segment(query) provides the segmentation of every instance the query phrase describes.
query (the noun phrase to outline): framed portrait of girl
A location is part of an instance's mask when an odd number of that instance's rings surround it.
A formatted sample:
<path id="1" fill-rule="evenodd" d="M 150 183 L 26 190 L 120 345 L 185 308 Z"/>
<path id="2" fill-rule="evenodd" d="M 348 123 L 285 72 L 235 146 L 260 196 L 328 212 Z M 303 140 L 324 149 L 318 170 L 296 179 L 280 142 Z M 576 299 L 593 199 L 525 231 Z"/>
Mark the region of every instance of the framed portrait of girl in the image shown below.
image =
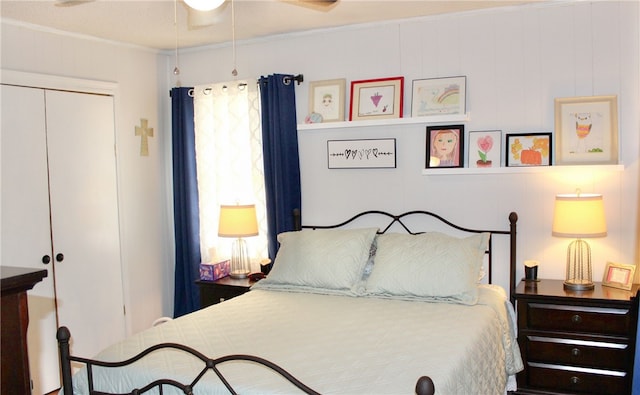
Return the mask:
<path id="1" fill-rule="evenodd" d="M 450 168 L 463 167 L 464 131 L 464 125 L 443 125 L 439 126 L 428 126 L 426 129 L 426 168 Z"/>

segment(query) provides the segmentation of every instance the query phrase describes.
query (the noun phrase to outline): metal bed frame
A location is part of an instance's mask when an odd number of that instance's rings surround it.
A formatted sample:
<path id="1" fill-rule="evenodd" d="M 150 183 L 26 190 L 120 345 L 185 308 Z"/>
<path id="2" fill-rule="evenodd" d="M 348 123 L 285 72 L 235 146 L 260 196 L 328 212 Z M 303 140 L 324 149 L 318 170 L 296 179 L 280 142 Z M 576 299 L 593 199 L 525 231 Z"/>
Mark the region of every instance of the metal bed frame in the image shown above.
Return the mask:
<path id="1" fill-rule="evenodd" d="M 64 395 L 73 395 L 72 373 L 71 362 L 84 364 L 87 370 L 89 395 L 137 395 L 147 393 L 156 387 L 161 395 L 165 386 L 173 387 L 180 390 L 186 395 L 192 395 L 196 393 L 194 388 L 198 382 L 208 370 L 212 370 L 231 394 L 238 394 L 218 369 L 218 365 L 231 361 L 243 361 L 260 364 L 272 370 L 283 377 L 304 393 L 312 395 L 320 394 L 304 384 L 277 364 L 257 356 L 240 354 L 223 356 L 218 358 L 211 358 L 187 346 L 174 343 L 163 343 L 152 346 L 144 350 L 130 359 L 116 362 L 108 362 L 71 355 L 69 343 L 71 336 L 69 329 L 63 326 L 58 329 L 57 336 L 60 356 Z M 93 381 L 93 367 L 113 368 L 124 367 L 141 359 L 149 354 L 164 349 L 176 349 L 192 355 L 200 359 L 203 363 L 203 367 L 190 383 L 185 384 L 169 379 L 162 379 L 154 381 L 141 388 L 136 388 L 125 394 L 117 394 L 95 391 Z M 301 225 L 300 210 L 294 210 L 294 222 L 296 230 L 309 229 L 328 229 L 339 228 L 351 223 L 362 217 L 379 215 L 388 219 L 389 223 L 377 233 L 382 234 L 388 231 L 395 223 L 410 234 L 417 234 L 425 232 L 413 232 L 403 220 L 411 216 L 420 215 L 431 217 L 459 231 L 470 233 L 491 233 L 486 253 L 488 257 L 488 282 L 492 281 L 493 234 L 508 235 L 509 239 L 510 300 L 513 305 L 516 280 L 516 232 L 518 216 L 514 211 L 509 214 L 509 230 L 489 230 L 466 228 L 455 224 L 432 212 L 419 210 L 406 212 L 399 215 L 393 215 L 383 211 L 373 210 L 362 212 L 341 223 L 333 225 Z M 422 376 L 416 382 L 415 391 L 417 395 L 433 395 L 435 391 L 434 382 L 427 376 Z"/>

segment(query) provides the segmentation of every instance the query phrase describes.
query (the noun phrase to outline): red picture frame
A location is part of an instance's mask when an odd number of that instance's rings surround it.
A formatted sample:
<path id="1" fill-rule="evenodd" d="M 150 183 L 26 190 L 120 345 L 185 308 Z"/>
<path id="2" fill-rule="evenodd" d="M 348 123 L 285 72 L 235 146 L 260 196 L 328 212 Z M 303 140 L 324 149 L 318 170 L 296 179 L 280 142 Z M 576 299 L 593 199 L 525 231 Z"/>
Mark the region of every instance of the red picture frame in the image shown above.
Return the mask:
<path id="1" fill-rule="evenodd" d="M 351 81 L 349 121 L 361 120 L 384 119 L 403 118 L 404 77 L 396 77 Z"/>

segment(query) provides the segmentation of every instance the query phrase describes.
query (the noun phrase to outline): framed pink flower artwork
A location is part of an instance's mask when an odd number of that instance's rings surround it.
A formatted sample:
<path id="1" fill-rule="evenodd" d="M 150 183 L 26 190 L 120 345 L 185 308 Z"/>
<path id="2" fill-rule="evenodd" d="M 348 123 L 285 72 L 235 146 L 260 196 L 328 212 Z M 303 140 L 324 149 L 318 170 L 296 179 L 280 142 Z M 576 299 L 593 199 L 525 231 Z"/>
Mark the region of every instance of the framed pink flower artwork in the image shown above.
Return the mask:
<path id="1" fill-rule="evenodd" d="M 498 130 L 494 130 L 492 131 L 470 131 L 469 134 L 468 157 L 468 168 L 488 168 L 501 167 L 502 139 L 502 132 Z"/>

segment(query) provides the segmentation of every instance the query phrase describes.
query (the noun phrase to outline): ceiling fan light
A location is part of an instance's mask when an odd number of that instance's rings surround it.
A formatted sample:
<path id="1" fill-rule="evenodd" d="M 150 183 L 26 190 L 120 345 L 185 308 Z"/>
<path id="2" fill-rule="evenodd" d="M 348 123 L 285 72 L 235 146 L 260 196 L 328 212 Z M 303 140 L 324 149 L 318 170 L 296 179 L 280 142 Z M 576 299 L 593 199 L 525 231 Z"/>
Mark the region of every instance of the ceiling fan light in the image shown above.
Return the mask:
<path id="1" fill-rule="evenodd" d="M 201 11 L 210 11 L 222 5 L 225 0 L 184 0 L 187 5 L 192 8 Z"/>

